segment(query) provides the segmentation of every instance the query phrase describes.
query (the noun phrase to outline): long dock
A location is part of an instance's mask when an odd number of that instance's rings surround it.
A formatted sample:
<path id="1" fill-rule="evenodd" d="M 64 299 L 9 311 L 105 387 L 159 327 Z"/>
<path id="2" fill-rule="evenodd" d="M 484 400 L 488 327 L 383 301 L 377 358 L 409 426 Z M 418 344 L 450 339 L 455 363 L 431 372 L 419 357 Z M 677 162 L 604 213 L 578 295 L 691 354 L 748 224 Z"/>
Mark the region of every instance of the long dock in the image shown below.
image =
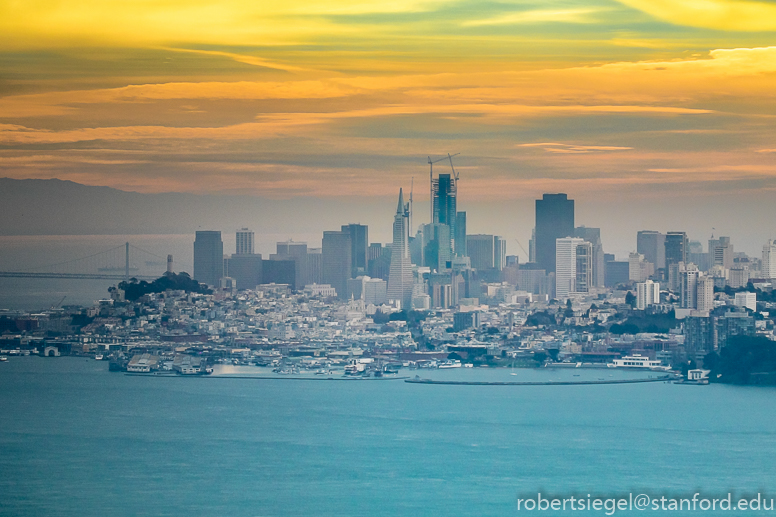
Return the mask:
<path id="1" fill-rule="evenodd" d="M 553 381 L 521 382 L 504 382 L 482 381 L 466 381 L 436 380 L 416 378 L 404 380 L 405 383 L 420 384 L 478 386 L 539 386 L 595 385 L 618 384 L 627 384 L 657 382 L 666 382 L 674 380 L 676 377 L 667 375 L 656 378 L 626 379 L 612 380 L 576 381 Z"/>
<path id="2" fill-rule="evenodd" d="M 125 372 L 124 374 L 128 376 L 138 376 L 168 378 L 188 378 L 211 379 L 239 379 L 262 380 L 278 380 L 301 381 L 347 381 L 351 382 L 360 381 L 387 381 L 406 380 L 410 377 L 361 377 L 357 376 L 353 377 L 311 376 L 280 375 L 276 376 L 225 375 L 201 375 L 182 375 L 175 373 L 153 373 Z"/>

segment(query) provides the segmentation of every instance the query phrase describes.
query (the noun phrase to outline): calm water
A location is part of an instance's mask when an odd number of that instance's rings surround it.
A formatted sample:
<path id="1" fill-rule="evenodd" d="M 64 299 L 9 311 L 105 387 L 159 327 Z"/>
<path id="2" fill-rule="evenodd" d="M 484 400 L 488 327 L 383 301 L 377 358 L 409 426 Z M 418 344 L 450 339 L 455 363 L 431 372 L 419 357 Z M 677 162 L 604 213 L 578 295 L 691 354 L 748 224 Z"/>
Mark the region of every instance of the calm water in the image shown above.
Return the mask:
<path id="1" fill-rule="evenodd" d="M 155 378 L 109 373 L 105 362 L 71 358 L 13 358 L 0 367 L 0 512 L 6 515 L 304 515 L 359 516 L 427 515 L 431 516 L 516 515 L 516 497 L 534 493 L 619 495 L 631 491 L 671 495 L 726 493 L 730 490 L 776 492 L 776 399 L 774 390 L 717 386 L 701 387 L 664 384 L 558 387 L 423 386 L 394 381 L 312 382 L 215 378 Z M 543 371 L 467 369 L 420 374 L 440 378 L 531 380 L 609 377 L 611 371 Z M 222 374 L 246 372 L 223 369 Z"/>

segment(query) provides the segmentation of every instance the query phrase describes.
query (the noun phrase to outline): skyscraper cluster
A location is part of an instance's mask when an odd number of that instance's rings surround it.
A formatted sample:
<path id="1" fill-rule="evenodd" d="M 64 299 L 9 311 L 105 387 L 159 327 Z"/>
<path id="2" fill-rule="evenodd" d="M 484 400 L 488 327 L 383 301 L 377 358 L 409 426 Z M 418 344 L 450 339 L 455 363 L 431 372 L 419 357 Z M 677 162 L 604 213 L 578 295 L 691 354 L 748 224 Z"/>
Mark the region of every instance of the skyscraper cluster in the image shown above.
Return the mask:
<path id="1" fill-rule="evenodd" d="M 354 223 L 323 232 L 321 248 L 309 248 L 305 242 L 277 242 L 277 252 L 265 259 L 255 252 L 254 233 L 246 228 L 237 231 L 235 253 L 225 258 L 220 231 L 197 231 L 194 246 L 194 278 L 214 286 L 225 284 L 244 290 L 268 283 L 286 284 L 294 290 L 330 294 L 342 300 L 361 299 L 377 305 L 387 303 L 403 309 L 445 308 L 475 303 L 500 291 L 499 284 L 537 296 L 562 301 L 582 295 L 596 294 L 602 289 L 622 287 L 636 290 L 635 306 L 641 309 L 661 303 L 661 285 L 676 297 L 680 310 L 707 312 L 714 307 L 714 289 L 746 287 L 751 281 L 776 278 L 776 241 L 770 240 L 764 245 L 761 260 L 736 252 L 729 236 L 710 237 L 706 251 L 700 242 L 690 240 L 686 232 L 645 230 L 637 232 L 635 249 L 623 260 L 605 252 L 599 228 L 575 225 L 575 201 L 563 193 L 547 193 L 535 201 L 535 220 L 526 263 L 519 264 L 517 256 L 507 256 L 506 239 L 495 234 L 467 234 L 467 212 L 459 211 L 457 176 L 446 173 L 431 177 L 432 208 L 430 221 L 411 228 L 411 205 L 400 188 L 392 225 L 392 243 L 370 243 L 368 226 Z"/>

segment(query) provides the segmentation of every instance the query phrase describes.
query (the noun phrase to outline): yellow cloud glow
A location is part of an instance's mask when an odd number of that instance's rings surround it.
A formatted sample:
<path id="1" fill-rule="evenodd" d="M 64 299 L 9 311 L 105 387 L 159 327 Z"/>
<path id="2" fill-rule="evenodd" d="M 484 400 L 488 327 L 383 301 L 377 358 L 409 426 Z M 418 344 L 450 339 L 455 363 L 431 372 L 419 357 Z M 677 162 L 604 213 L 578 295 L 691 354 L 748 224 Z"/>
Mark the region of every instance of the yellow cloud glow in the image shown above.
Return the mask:
<path id="1" fill-rule="evenodd" d="M 618 0 L 623 4 L 647 13 L 659 19 L 678 25 L 734 31 L 771 31 L 776 30 L 776 5 L 767 2 L 740 0 Z"/>

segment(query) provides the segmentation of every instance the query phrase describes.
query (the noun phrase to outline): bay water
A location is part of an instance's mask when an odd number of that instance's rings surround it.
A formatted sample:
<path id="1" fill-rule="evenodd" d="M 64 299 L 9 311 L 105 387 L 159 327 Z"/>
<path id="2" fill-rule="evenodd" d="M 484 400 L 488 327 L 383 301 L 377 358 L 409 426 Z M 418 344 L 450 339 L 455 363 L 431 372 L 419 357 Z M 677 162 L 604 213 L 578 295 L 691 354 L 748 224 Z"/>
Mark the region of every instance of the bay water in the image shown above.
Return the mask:
<path id="1" fill-rule="evenodd" d="M 725 386 L 690 386 L 667 383 L 573 386 L 469 386 L 408 384 L 400 380 L 338 382 L 234 378 L 259 371 L 253 368 L 218 367 L 215 376 L 194 378 L 134 376 L 108 372 L 107 363 L 83 358 L 12 357 L 0 366 L 0 513 L 4 515 L 84 515 L 391 516 L 506 516 L 533 513 L 565 515 L 606 514 L 602 511 L 517 511 L 517 500 L 542 493 L 544 497 L 628 497 L 628 493 L 675 497 L 765 494 L 776 497 L 776 393 L 775 389 Z M 406 373 L 441 379 L 508 381 L 618 379 L 648 374 L 605 370 L 474 369 Z M 616 514 L 644 515 L 634 510 Z M 737 514 L 708 511 L 708 515 Z"/>

